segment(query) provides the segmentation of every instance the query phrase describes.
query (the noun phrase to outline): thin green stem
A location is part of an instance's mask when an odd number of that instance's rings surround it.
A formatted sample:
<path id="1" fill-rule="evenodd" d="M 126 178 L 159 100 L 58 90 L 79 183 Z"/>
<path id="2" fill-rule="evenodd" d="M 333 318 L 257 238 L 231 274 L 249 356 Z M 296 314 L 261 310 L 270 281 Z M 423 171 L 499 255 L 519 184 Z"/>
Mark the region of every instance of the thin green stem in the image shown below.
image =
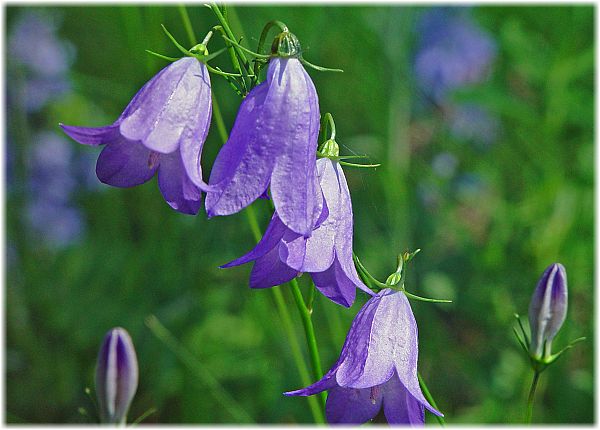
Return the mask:
<path id="1" fill-rule="evenodd" d="M 181 4 L 178 7 L 178 9 L 182 19 L 184 27 L 191 45 L 197 45 L 197 40 L 195 36 L 191 22 L 185 5 Z"/>
<path id="2" fill-rule="evenodd" d="M 439 409 L 425 382 L 420 373 L 419 371 L 417 374 L 419 383 L 422 391 L 424 395 L 427 400 L 435 409 L 439 411 Z M 441 426 L 445 426 L 445 421 L 443 417 L 435 415 L 435 416 L 437 420 Z"/>
<path id="3" fill-rule="evenodd" d="M 307 386 L 311 384 L 311 377 L 302 354 L 299 341 L 294 330 L 292 321 L 290 316 L 280 287 L 275 287 L 270 289 L 273 295 L 274 300 L 280 316 L 283 327 L 289 342 L 293 358 L 298 369 L 301 379 L 303 385 Z M 313 417 L 318 424 L 325 424 L 325 416 L 317 398 L 314 395 L 307 398 Z"/>
<path id="4" fill-rule="evenodd" d="M 305 332 L 315 381 L 321 378 L 322 371 L 311 315 L 301 295 L 297 281 L 293 279 L 290 283 L 296 304 L 299 309 Z M 306 385 L 310 384 L 307 367 L 300 350 L 298 339 L 293 327 L 289 313 L 284 301 L 283 296 L 279 288 L 275 287 L 271 289 L 281 319 L 288 337 L 296 365 L 299 371 L 302 381 Z M 327 393 L 323 392 L 321 397 L 322 405 L 318 405 L 318 400 L 311 395 L 307 398 L 316 423 L 325 423 L 324 408 Z M 213 97 L 213 113 L 223 144 L 227 141 L 228 137 L 217 100 Z M 249 225 L 256 241 L 260 241 L 261 233 L 254 208 L 250 205 L 245 211 Z M 228 38 L 234 41 L 235 38 L 226 19 L 216 5 L 212 3 L 210 7 L 217 17 Z M 249 64 L 243 52 L 233 45 L 232 63 L 242 73 L 242 67 L 237 60 L 236 53 L 243 62 L 245 68 Z"/>
<path id="5" fill-rule="evenodd" d="M 293 296 L 300 314 L 306 337 L 311 362 L 313 371 L 313 376 L 315 381 L 320 380 L 323 375 L 314 328 L 311 317 L 311 313 L 307 307 L 302 296 L 297 280 L 293 279 L 289 283 L 291 287 Z M 321 397 L 324 407 L 327 396 L 324 390 L 321 394 Z"/>
<path id="6" fill-rule="evenodd" d="M 535 394 L 539 379 L 540 373 L 539 371 L 535 370 L 534 375 L 530 389 L 527 402 L 527 406 L 525 422 L 530 425 L 532 417 L 534 400 Z"/>
<path id="7" fill-rule="evenodd" d="M 237 47 L 230 43 L 227 43 L 228 49 L 233 66 L 239 71 L 239 73 L 245 76 L 249 74 L 249 64 L 243 51 Z M 209 6 L 217 18 L 224 32 L 229 39 L 235 40 L 235 38 L 227 20 L 217 5 L 213 3 Z M 248 88 L 245 79 L 241 78 L 244 93 L 248 93 Z M 242 64 L 238 59 L 238 56 L 242 60 Z"/>
<path id="8" fill-rule="evenodd" d="M 272 294 L 284 329 L 290 345 L 291 351 L 303 385 L 311 385 L 311 380 L 310 375 L 302 354 L 298 337 L 293 327 L 292 320 L 279 287 L 269 289 Z M 248 206 L 245 211 L 248 223 L 255 240 L 258 242 L 261 238 L 262 234 L 257 219 L 255 211 L 253 206 Z M 213 98 L 213 114 L 223 143 L 227 142 L 228 136 L 217 100 Z M 317 399 L 313 396 L 308 396 L 307 400 L 315 421 L 320 424 L 325 423 L 325 418 L 323 410 Z"/>

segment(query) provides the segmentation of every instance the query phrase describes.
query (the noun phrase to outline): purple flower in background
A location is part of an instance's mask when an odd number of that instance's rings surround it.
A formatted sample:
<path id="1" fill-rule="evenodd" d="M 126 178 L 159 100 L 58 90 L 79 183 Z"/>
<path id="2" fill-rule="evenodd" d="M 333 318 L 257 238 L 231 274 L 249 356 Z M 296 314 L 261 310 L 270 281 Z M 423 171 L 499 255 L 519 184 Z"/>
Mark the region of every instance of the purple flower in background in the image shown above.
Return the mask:
<path id="1" fill-rule="evenodd" d="M 315 162 L 320 118 L 317 94 L 314 85 L 298 59 L 274 57 L 270 61 L 266 81 L 254 88 L 247 96 L 241 105 L 229 139 L 219 152 L 212 169 L 209 182 L 213 190 L 208 191 L 205 204 L 208 216 L 235 214 L 266 193 L 270 183 L 271 195 L 279 218 L 284 225 L 294 232 L 309 237 L 321 213 L 320 194 L 315 173 Z"/>
<path id="2" fill-rule="evenodd" d="M 487 146 L 491 144 L 495 141 L 500 129 L 500 123 L 497 117 L 493 116 L 483 107 L 471 104 L 465 104 L 456 106 L 449 110 L 447 114 L 450 125 L 450 131 L 455 137 L 466 140 L 470 140 L 483 146 Z"/>
<path id="3" fill-rule="evenodd" d="M 27 204 L 25 208 L 26 214 L 26 219 L 29 225 L 36 233 L 37 238 L 54 249 L 60 249 L 79 241 L 84 233 L 86 227 L 80 210 L 66 203 L 57 202 L 45 199 L 39 196 L 34 196 Z"/>
<path id="4" fill-rule="evenodd" d="M 113 328 L 107 334 L 99 352 L 96 373 L 96 391 L 101 422 L 107 424 L 125 424 L 128 410 L 137 389 L 138 381 L 138 366 L 136 354 L 131 338 L 126 330 L 122 328 Z"/>
<path id="5" fill-rule="evenodd" d="M 77 142 L 88 145 L 106 145 L 100 154 L 96 167 L 96 174 L 103 183 L 118 187 L 131 187 L 147 182 L 158 170 L 158 182 L 162 195 L 170 206 L 181 213 L 196 214 L 200 206 L 201 193 L 200 188 L 204 188 L 200 163 L 202 147 L 207 136 L 211 115 L 211 105 L 210 78 L 206 67 L 195 58 L 186 57 L 178 60 L 163 69 L 140 89 L 118 119 L 110 126 L 92 128 L 61 125 L 64 131 Z"/>
<path id="6" fill-rule="evenodd" d="M 264 288 L 278 285 L 289 281 L 302 272 L 310 273 L 315 284 L 319 291 L 336 303 L 349 307 L 354 301 L 357 287 L 372 295 L 372 293 L 362 282 L 358 276 L 353 262 L 352 251 L 353 221 L 351 200 L 345 177 L 340 165 L 327 158 L 320 158 L 316 164 L 317 174 L 325 201 L 318 226 L 309 238 L 295 232 L 285 225 L 276 211 L 263 237 L 254 249 L 247 254 L 223 266 L 230 267 L 246 263 L 250 261 L 255 261 L 250 278 L 250 288 Z"/>
<path id="7" fill-rule="evenodd" d="M 429 404 L 422 394 L 417 377 L 418 343 L 418 329 L 407 298 L 404 293 L 385 288 L 363 306 L 354 319 L 338 360 L 321 380 L 306 388 L 285 393 L 289 396 L 306 396 L 329 390 L 326 406 L 327 419 L 329 423 L 361 424 L 370 420 L 376 416 L 382 407 L 389 424 L 424 424 L 424 407 L 436 415 L 444 416 Z"/>
<path id="8" fill-rule="evenodd" d="M 438 103 L 442 103 L 450 90 L 474 83 L 481 82 L 487 75 L 491 64 L 496 55 L 496 48 L 492 39 L 472 22 L 466 14 L 460 14 L 448 8 L 434 8 L 422 15 L 417 28 L 417 33 L 419 37 L 419 47 L 414 62 L 414 68 L 418 85 Z"/>
<path id="9" fill-rule="evenodd" d="M 9 32 L 7 44 L 8 53 L 11 60 L 8 64 L 10 74 L 18 67 L 22 69 L 18 76 L 23 78 L 22 86 L 15 88 L 12 84 L 8 88 L 10 99 L 15 98 L 22 103 L 27 111 L 34 112 L 38 111 L 49 102 L 68 91 L 71 87 L 68 77 L 68 70 L 74 59 L 74 49 L 71 44 L 58 38 L 56 34 L 61 18 L 55 14 L 48 14 L 41 11 L 27 11 L 19 16 Z M 11 80 L 15 79 L 16 75 L 11 76 Z"/>
<path id="10" fill-rule="evenodd" d="M 78 158 L 74 149 L 67 140 L 50 131 L 44 131 L 33 135 L 26 154 L 28 177 L 27 185 L 28 199 L 25 206 L 25 218 L 29 226 L 44 243 L 55 249 L 63 248 L 78 241 L 85 230 L 85 224 L 80 210 L 74 205 L 73 197 L 81 188 L 81 175 L 77 168 Z"/>
<path id="11" fill-rule="evenodd" d="M 568 297 L 567 288 L 567 278 L 566 271 L 563 265 L 559 263 L 554 263 L 547 268 L 538 282 L 537 286 L 532 297 L 529 308 L 529 320 L 532 337 L 530 347 L 530 352 L 532 356 L 539 359 L 543 357 L 546 358 L 551 355 L 551 345 L 552 341 L 561 327 L 566 317 Z"/>

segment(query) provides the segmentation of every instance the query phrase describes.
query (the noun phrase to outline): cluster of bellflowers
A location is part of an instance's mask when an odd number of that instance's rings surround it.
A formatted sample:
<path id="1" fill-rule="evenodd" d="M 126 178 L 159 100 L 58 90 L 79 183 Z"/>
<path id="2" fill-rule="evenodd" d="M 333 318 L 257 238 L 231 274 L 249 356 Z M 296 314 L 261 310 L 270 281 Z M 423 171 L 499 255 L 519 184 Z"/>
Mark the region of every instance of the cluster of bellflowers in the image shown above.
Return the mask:
<path id="1" fill-rule="evenodd" d="M 565 347 L 555 353 L 552 352 L 552 343 L 566 319 L 568 299 L 567 276 L 565 267 L 559 263 L 554 263 L 546 268 L 538 282 L 531 299 L 528 311 L 530 334 L 529 336 L 518 314 L 515 314 L 519 329 L 514 328 L 514 332 L 519 344 L 528 358 L 534 375 L 529 395 L 526 417 L 526 422 L 531 422 L 534 396 L 540 374 L 550 365 L 554 363 L 563 353 L 579 342 L 585 340 L 583 336 L 572 341 Z"/>
<path id="2" fill-rule="evenodd" d="M 422 299 L 407 292 L 404 287 L 406 268 L 416 253 L 405 253 L 400 256 L 397 270 L 384 284 L 372 277 L 353 252 L 353 210 L 343 166 L 371 166 L 343 161 L 351 157 L 340 156 L 332 114 L 321 115 L 317 92 L 305 66 L 318 70 L 335 70 L 312 65 L 303 58 L 299 41 L 282 22 L 272 21 L 265 26 L 256 53 L 245 48 L 223 33 L 231 53 L 247 52 L 254 57 L 253 65 L 242 57 L 237 58 L 251 74 L 227 73 L 208 64 L 220 51 L 209 55 L 208 44 L 217 28 L 213 28 L 201 43 L 188 50 L 167 34 L 185 56 L 179 59 L 160 56 L 172 61 L 140 89 L 114 123 L 101 127 L 86 127 L 60 124 L 65 133 L 80 144 L 102 147 L 96 166 L 97 177 L 103 183 L 117 187 L 131 187 L 143 184 L 157 175 L 159 188 L 167 204 L 180 213 L 195 215 L 200 212 L 202 194 L 207 217 L 230 215 L 238 212 L 260 198 L 269 199 L 274 209 L 270 224 L 256 247 L 245 255 L 223 266 L 227 268 L 254 261 L 249 283 L 251 288 L 267 288 L 283 284 L 305 273 L 310 275 L 316 288 L 331 301 L 345 307 L 353 306 L 358 288 L 370 297 L 355 317 L 338 360 L 321 380 L 308 387 L 284 393 L 289 396 L 309 396 L 328 389 L 326 416 L 330 423 L 365 423 L 382 411 L 390 424 L 419 424 L 425 423 L 425 409 L 442 417 L 432 399 L 423 394 L 417 369 L 418 353 L 418 329 L 408 298 Z M 99 358 L 97 386 L 103 422 L 123 422 L 137 383 L 137 367 L 130 339 L 123 330 L 115 329 L 108 334 Z M 244 97 L 229 137 L 218 153 L 206 183 L 203 178 L 201 156 L 211 120 L 211 74 L 223 77 Z M 280 28 L 268 55 L 260 53 L 267 32 L 274 27 Z M 267 79 L 259 83 L 259 72 L 265 66 Z M 324 141 L 319 143 L 320 130 Z"/>

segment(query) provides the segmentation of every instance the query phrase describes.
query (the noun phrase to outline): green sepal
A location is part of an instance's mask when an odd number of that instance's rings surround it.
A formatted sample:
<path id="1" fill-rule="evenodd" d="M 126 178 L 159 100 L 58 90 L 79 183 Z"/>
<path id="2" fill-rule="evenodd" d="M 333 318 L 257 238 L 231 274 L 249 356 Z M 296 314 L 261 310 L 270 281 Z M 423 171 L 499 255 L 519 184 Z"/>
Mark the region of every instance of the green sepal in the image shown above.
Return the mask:
<path id="1" fill-rule="evenodd" d="M 421 301 L 435 303 L 452 303 L 452 300 L 442 299 L 435 299 L 418 296 L 408 292 L 404 289 L 403 291 L 406 296 L 411 299 Z"/>
<path id="2" fill-rule="evenodd" d="M 161 26 L 163 30 L 167 36 L 176 47 L 185 55 L 190 56 L 194 56 L 191 52 L 184 48 L 174 37 L 166 28 L 162 23 Z"/>
<path id="3" fill-rule="evenodd" d="M 154 52 L 150 50 L 146 49 L 145 51 L 150 54 L 164 60 L 173 62 L 178 60 L 181 58 L 170 57 Z"/>
<path id="4" fill-rule="evenodd" d="M 586 337 L 580 337 L 570 342 L 568 345 L 558 352 L 549 356 L 548 358 L 544 359 L 541 360 L 542 363 L 546 365 L 552 364 L 554 362 L 566 351 L 570 349 L 580 342 L 586 340 Z"/>
<path id="5" fill-rule="evenodd" d="M 301 56 L 300 58 L 300 62 L 301 60 L 302 64 L 315 70 L 325 72 L 343 72 L 343 70 L 341 69 L 326 68 L 321 66 L 318 66 L 309 62 L 303 58 Z"/>
<path id="6" fill-rule="evenodd" d="M 361 164 L 351 163 L 343 161 L 339 161 L 339 164 L 344 166 L 362 168 L 376 168 L 381 166 L 381 164 Z"/>

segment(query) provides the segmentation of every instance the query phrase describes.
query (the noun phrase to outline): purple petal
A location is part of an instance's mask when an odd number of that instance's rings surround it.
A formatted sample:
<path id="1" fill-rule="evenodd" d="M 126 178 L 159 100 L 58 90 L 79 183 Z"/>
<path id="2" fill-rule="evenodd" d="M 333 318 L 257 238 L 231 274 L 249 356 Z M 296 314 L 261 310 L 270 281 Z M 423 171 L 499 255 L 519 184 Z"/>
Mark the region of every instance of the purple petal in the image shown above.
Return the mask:
<path id="1" fill-rule="evenodd" d="M 340 364 L 336 376 L 336 380 L 340 386 L 345 387 L 364 388 L 368 385 L 356 386 L 362 375 L 368 355 L 369 343 L 371 335 L 371 328 L 375 314 L 381 300 L 381 296 L 377 295 L 370 299 L 361 309 L 357 314 L 353 321 L 340 356 Z"/>
<path id="2" fill-rule="evenodd" d="M 210 121 L 210 80 L 206 67 L 195 58 L 185 57 L 171 64 L 165 68 L 140 90 L 126 109 L 119 121 L 121 134 L 129 139 L 142 141 L 144 145 L 153 150 L 165 154 L 174 152 L 179 146 L 182 139 L 192 140 L 196 138 L 204 137 Z M 201 141 L 195 141 L 195 145 L 201 144 Z M 194 129 L 190 129 L 191 124 L 195 125 Z"/>
<path id="3" fill-rule="evenodd" d="M 326 411 L 327 421 L 331 424 L 362 424 L 374 418 L 380 410 L 382 402 L 382 395 L 380 387 L 375 387 L 363 389 L 344 388 L 337 386 L 330 391 L 326 403 Z"/>
<path id="4" fill-rule="evenodd" d="M 74 140 L 81 144 L 95 146 L 109 143 L 112 141 L 119 139 L 118 125 L 113 125 L 93 128 L 91 127 L 82 127 L 59 124 L 65 133 Z"/>
<path id="5" fill-rule="evenodd" d="M 424 415 L 424 409 L 423 405 L 413 398 L 400 381 L 395 374 L 389 381 L 382 386 L 383 396 L 383 403 L 384 413 L 389 424 L 424 424 L 425 420 Z"/>
<path id="6" fill-rule="evenodd" d="M 365 375 L 370 371 L 376 380 L 378 373 L 378 368 L 383 357 L 393 357 L 396 371 L 400 381 L 412 396 L 434 414 L 444 416 L 429 404 L 422 394 L 417 375 L 418 347 L 418 331 L 416 322 L 406 294 L 389 290 L 382 290 L 383 297 L 372 325 L 378 329 L 373 331 L 372 340 L 369 350 L 369 357 L 365 366 Z"/>
<path id="7" fill-rule="evenodd" d="M 280 261 L 277 246 L 263 256 L 257 259 L 253 267 L 250 277 L 250 288 L 266 288 L 276 286 L 288 282 L 297 276 L 298 272 L 290 268 Z"/>
<path id="8" fill-rule="evenodd" d="M 240 265 L 259 258 L 266 254 L 278 245 L 282 237 L 287 230 L 287 229 L 279 219 L 276 213 L 274 213 L 270 223 L 261 239 L 254 249 L 245 255 L 224 265 L 220 266 L 222 268 L 227 268 Z"/>
<path id="9" fill-rule="evenodd" d="M 127 140 L 122 137 L 107 144 L 101 152 L 97 161 L 96 169 L 96 173 L 100 181 L 106 184 L 118 187 L 132 187 L 146 182 L 153 177 L 158 167 L 159 159 L 155 154 L 140 143 Z"/>
<path id="10" fill-rule="evenodd" d="M 353 259 L 353 217 L 352 204 L 350 194 L 345 176 L 341 166 L 338 162 L 331 163 L 332 167 L 335 171 L 338 185 L 338 194 L 337 205 L 335 247 L 338 260 L 342 269 L 346 275 L 354 284 L 354 285 L 370 295 L 375 295 L 361 280 L 356 271 Z M 328 183 L 321 182 L 321 187 L 329 193 L 333 193 L 335 190 L 332 178 Z M 331 205 L 329 197 L 326 197 L 328 204 Z"/>
<path id="11" fill-rule="evenodd" d="M 285 391 L 284 395 L 289 396 L 308 396 L 316 394 L 326 390 L 329 390 L 337 386 L 335 377 L 335 373 L 337 369 L 337 362 L 320 380 L 313 384 L 309 386 L 302 389 L 286 392 Z"/>
<path id="12" fill-rule="evenodd" d="M 275 144 L 279 149 L 271 180 L 271 191 L 275 207 L 284 224 L 293 231 L 309 237 L 321 213 L 317 199 L 318 186 L 315 177 L 315 161 L 320 118 L 317 94 L 314 85 L 298 59 L 274 58 L 270 61 L 267 80 L 269 90 L 262 119 L 266 122 L 265 128 L 272 130 L 267 139 Z"/>
<path id="13" fill-rule="evenodd" d="M 350 307 L 354 301 L 356 293 L 355 285 L 346 275 L 341 268 L 337 258 L 335 258 L 330 268 L 325 271 L 311 273 L 311 276 L 316 286 L 320 292 L 334 302 L 346 307 Z"/>
<path id="14" fill-rule="evenodd" d="M 339 186 L 336 173 L 333 168 L 330 160 L 326 158 L 318 159 L 316 166 L 317 173 L 320 183 L 320 188 L 319 192 L 323 194 L 323 201 L 328 202 L 321 207 L 327 207 L 327 216 L 313 232 L 310 238 L 295 234 L 285 235 L 281 249 L 280 257 L 287 265 L 301 272 L 322 272 L 330 268 L 334 259 L 334 248 L 339 214 Z"/>
<path id="15" fill-rule="evenodd" d="M 96 389 L 100 415 L 104 423 L 120 423 L 124 421 L 131 402 L 137 389 L 138 381 L 138 368 L 136 354 L 130 337 L 126 330 L 119 328 L 114 328 L 107 334 L 99 353 L 96 374 Z"/>
<path id="16" fill-rule="evenodd" d="M 182 162 L 180 151 L 173 152 L 175 153 L 160 156 L 160 166 L 158 172 L 158 184 L 161 192 L 166 202 L 174 209 L 181 213 L 193 215 L 197 214 L 200 206 L 201 192 L 188 177 Z"/>
<path id="17" fill-rule="evenodd" d="M 566 319 L 568 297 L 567 286 L 567 278 L 564 266 L 559 263 L 554 263 L 545 270 L 538 283 L 531 300 L 529 308 L 529 320 L 531 329 L 532 339 L 530 349 L 534 354 L 541 357 L 544 353 L 544 349 L 549 352 L 549 345 Z"/>
<path id="18" fill-rule="evenodd" d="M 265 82 L 252 90 L 246 97 L 241 105 L 229 139 L 221 149 L 213 165 L 210 177 L 209 184 L 219 190 L 212 192 L 208 192 L 205 203 L 208 216 L 227 215 L 238 212 L 264 193 L 268 186 L 278 150 L 281 141 L 270 136 L 274 133 L 275 125 L 266 121 L 263 114 L 263 109 L 268 93 L 269 88 Z"/>

